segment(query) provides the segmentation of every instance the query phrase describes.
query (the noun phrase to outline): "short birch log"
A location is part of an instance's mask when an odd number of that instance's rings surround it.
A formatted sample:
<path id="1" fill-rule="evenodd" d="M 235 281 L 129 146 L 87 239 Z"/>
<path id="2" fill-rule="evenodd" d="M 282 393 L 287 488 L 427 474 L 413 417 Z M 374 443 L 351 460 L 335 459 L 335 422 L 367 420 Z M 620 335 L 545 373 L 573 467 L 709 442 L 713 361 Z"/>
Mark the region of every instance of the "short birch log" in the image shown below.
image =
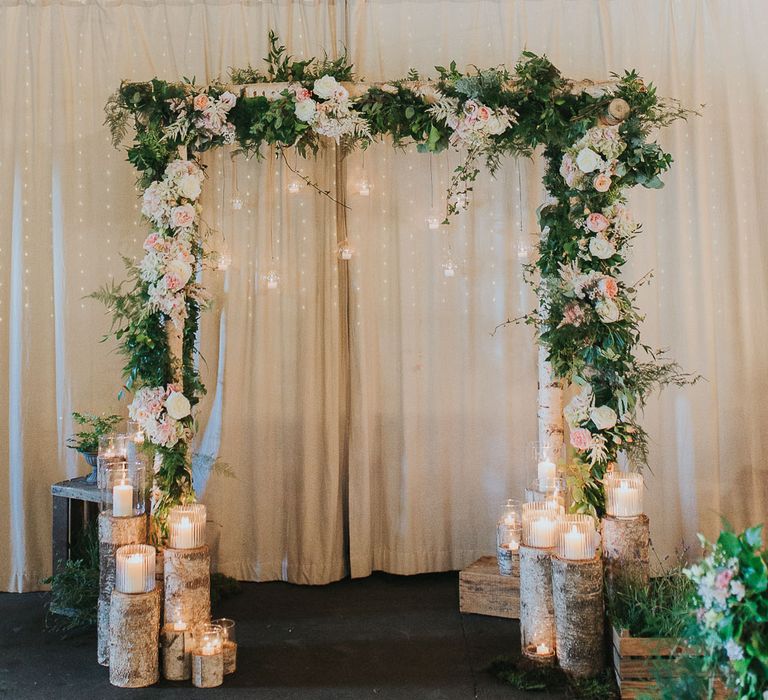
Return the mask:
<path id="1" fill-rule="evenodd" d="M 191 678 L 191 664 L 192 654 L 196 644 L 194 636 L 190 630 L 175 630 L 173 625 L 165 624 L 162 629 L 160 635 L 163 677 L 168 680 L 186 680 Z"/>
<path id="2" fill-rule="evenodd" d="M 648 585 L 650 574 L 649 552 L 650 546 L 650 537 L 649 520 L 646 514 L 631 518 L 616 518 L 612 516 L 605 516 L 602 521 L 602 548 L 607 586 L 609 591 L 628 584 L 643 586 Z"/>
<path id="3" fill-rule="evenodd" d="M 224 674 L 227 675 L 236 672 L 237 647 L 237 643 L 232 641 L 224 641 L 223 646 L 223 654 Z"/>
<path id="4" fill-rule="evenodd" d="M 129 544 L 144 544 L 147 540 L 147 515 L 128 517 L 113 517 L 106 511 L 99 514 L 98 521 L 99 543 L 99 595 L 97 607 L 97 660 L 102 665 L 109 666 L 109 627 L 111 595 L 115 585 L 116 565 L 116 551 L 122 546 Z"/>
<path id="5" fill-rule="evenodd" d="M 224 669 L 224 656 L 222 652 L 211 654 L 192 653 L 192 682 L 195 687 L 202 688 L 210 688 L 219 686 L 223 683 Z"/>
<path id="6" fill-rule="evenodd" d="M 551 550 L 526 546 L 521 544 L 519 549 L 520 583 L 520 623 L 522 648 L 524 655 L 536 659 L 536 646 L 545 643 L 550 650 L 554 647 L 555 639 L 554 610 L 552 587 L 552 569 Z"/>
<path id="7" fill-rule="evenodd" d="M 578 677 L 589 678 L 597 676 L 603 671 L 605 664 L 604 634 L 603 565 L 599 556 L 589 561 L 570 561 L 552 556 L 552 579 L 555 620 L 557 657 L 560 665 L 566 672 Z"/>
<path id="8" fill-rule="evenodd" d="M 110 683 L 118 687 L 131 688 L 146 687 L 159 681 L 159 650 L 160 594 L 156 589 L 148 593 L 128 594 L 113 590 L 110 608 Z"/>
<path id="9" fill-rule="evenodd" d="M 165 623 L 185 622 L 194 633 L 200 625 L 210 623 L 210 558 L 208 546 L 191 549 L 178 549 L 166 548 L 164 554 L 165 607 L 164 605 Z"/>

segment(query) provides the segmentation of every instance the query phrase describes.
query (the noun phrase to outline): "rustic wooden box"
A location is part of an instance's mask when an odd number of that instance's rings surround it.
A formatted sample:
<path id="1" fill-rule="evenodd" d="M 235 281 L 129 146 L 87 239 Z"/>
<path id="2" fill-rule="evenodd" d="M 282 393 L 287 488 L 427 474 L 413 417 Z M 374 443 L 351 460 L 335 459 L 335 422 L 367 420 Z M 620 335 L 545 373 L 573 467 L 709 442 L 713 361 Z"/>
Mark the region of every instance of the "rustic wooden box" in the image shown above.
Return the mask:
<path id="1" fill-rule="evenodd" d="M 678 640 L 666 638 L 632 637 L 628 631 L 612 628 L 612 648 L 614 668 L 622 699 L 634 699 L 653 694 L 656 688 L 655 678 L 659 675 L 672 675 L 679 672 L 671 657 L 681 650 Z M 730 696 L 724 686 L 718 681 L 715 685 L 715 692 L 714 696 L 716 700 L 727 700 Z"/>
<path id="2" fill-rule="evenodd" d="M 519 575 L 519 564 L 516 556 L 512 576 L 503 576 L 499 574 L 496 556 L 484 556 L 459 573 L 459 592 L 460 612 L 465 613 L 472 613 L 514 619 L 519 619 L 520 612 L 519 593 L 520 588 Z"/>

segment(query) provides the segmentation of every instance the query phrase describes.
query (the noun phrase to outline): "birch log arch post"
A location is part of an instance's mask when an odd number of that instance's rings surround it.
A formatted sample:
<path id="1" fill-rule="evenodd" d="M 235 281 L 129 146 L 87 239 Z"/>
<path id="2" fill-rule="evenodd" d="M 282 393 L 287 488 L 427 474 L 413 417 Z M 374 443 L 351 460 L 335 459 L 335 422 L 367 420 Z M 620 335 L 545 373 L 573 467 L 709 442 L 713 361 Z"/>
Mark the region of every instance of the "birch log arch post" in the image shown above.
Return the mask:
<path id="1" fill-rule="evenodd" d="M 194 501 L 190 467 L 194 407 L 204 390 L 194 361 L 199 315 L 209 299 L 204 284 L 216 255 L 202 229 L 199 197 L 206 177 L 198 159 L 205 150 L 231 147 L 250 158 L 264 148 L 291 167 L 285 150 L 293 147 L 303 156 L 316 154 L 323 139 L 335 141 L 343 154 L 389 136 L 396 147 L 414 143 L 420 153 L 453 149 L 463 154 L 447 192 L 446 221 L 467 208 L 482 163 L 494 174 L 503 156 L 527 156 L 542 145 L 547 166 L 544 183 L 549 196 L 540 209 L 541 236 L 538 261 L 527 269 L 539 297 L 539 307 L 526 318 L 538 331 L 540 365 L 539 420 L 542 441 L 563 440 L 561 387 L 568 382 L 581 385 L 581 393 L 564 409 L 576 455 L 570 479 L 576 508 L 601 515 L 603 508 L 602 476 L 623 449 L 635 463 L 644 461 L 646 440 L 636 416 L 653 386 L 690 380 L 674 364 L 639 343 L 635 288 L 619 278 L 632 238 L 640 231 L 625 206 L 627 190 L 636 184 L 657 189 L 673 158 L 651 139 L 653 131 L 689 114 L 676 101 L 663 99 L 632 70 L 602 83 L 566 80 L 549 60 L 526 51 L 511 70 L 503 66 L 459 72 L 454 62 L 430 80 L 413 71 L 401 79 L 376 84 L 357 81 L 345 54 L 334 60 L 293 60 L 272 32 L 264 72 L 250 67 L 231 71 L 230 84 L 195 85 L 193 81 L 124 82 L 105 107 L 116 147 L 133 133 L 126 152 L 144 190 L 142 211 L 150 227 L 141 262 L 128 264 L 128 280 L 96 293 L 113 313 L 113 332 L 125 357 L 124 389 L 134 394 L 129 415 L 141 424 L 154 451 L 153 536 L 160 544 L 165 536 L 165 518 L 172 504 Z M 326 197 L 334 195 L 307 181 Z"/>

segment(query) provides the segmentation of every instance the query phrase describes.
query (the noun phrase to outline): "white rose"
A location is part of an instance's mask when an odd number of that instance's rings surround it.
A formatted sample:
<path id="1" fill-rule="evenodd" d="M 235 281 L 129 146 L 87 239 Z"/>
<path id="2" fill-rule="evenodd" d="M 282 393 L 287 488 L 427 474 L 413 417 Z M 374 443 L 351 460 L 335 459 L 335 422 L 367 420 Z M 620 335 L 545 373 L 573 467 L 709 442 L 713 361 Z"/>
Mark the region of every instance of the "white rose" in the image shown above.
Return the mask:
<path id="1" fill-rule="evenodd" d="M 599 430 L 607 430 L 612 428 L 616 425 L 617 419 L 617 414 L 611 407 L 604 405 L 592 409 L 589 414 L 592 421 Z"/>
<path id="2" fill-rule="evenodd" d="M 316 109 L 316 103 L 310 99 L 306 99 L 296 103 L 295 110 L 296 117 L 301 121 L 306 122 L 310 122 L 315 115 Z"/>
<path id="3" fill-rule="evenodd" d="M 188 263 L 182 260 L 177 259 L 170 262 L 166 265 L 166 274 L 171 274 L 179 278 L 182 287 L 186 284 L 192 276 L 193 270 L 192 266 Z"/>
<path id="4" fill-rule="evenodd" d="M 604 237 L 600 236 L 595 236 L 589 240 L 589 252 L 595 257 L 601 259 L 607 259 L 613 256 L 616 251 L 612 243 Z"/>
<path id="5" fill-rule="evenodd" d="M 180 392 L 173 391 L 168 397 L 165 402 L 165 407 L 169 416 L 177 420 L 181 420 L 190 414 L 191 408 L 189 400 Z"/>
<path id="6" fill-rule="evenodd" d="M 235 105 L 237 101 L 237 97 L 232 92 L 226 91 L 220 95 L 219 100 L 221 104 L 224 108 L 227 111 L 231 110 Z"/>
<path id="7" fill-rule="evenodd" d="M 613 300 L 609 299 L 604 299 L 599 301 L 595 305 L 595 309 L 600 319 L 606 323 L 610 323 L 618 321 L 621 315 L 619 308 Z"/>
<path id="8" fill-rule="evenodd" d="M 504 124 L 495 114 L 491 114 L 486 122 L 484 127 L 486 132 L 492 135 L 498 135 L 504 132 L 506 128 Z"/>
<path id="9" fill-rule="evenodd" d="M 181 177 L 178 183 L 178 192 L 184 197 L 191 200 L 196 200 L 199 196 L 201 192 L 201 184 L 199 178 L 194 175 L 187 174 Z"/>
<path id="10" fill-rule="evenodd" d="M 334 92 L 339 86 L 337 81 L 333 76 L 325 75 L 314 81 L 313 91 L 317 96 L 323 99 L 328 99 L 332 96 Z"/>
<path id="11" fill-rule="evenodd" d="M 589 148 L 584 148 L 578 152 L 576 159 L 576 163 L 578 167 L 582 172 L 587 173 L 591 172 L 599 168 L 602 164 L 602 160 L 599 155 Z"/>

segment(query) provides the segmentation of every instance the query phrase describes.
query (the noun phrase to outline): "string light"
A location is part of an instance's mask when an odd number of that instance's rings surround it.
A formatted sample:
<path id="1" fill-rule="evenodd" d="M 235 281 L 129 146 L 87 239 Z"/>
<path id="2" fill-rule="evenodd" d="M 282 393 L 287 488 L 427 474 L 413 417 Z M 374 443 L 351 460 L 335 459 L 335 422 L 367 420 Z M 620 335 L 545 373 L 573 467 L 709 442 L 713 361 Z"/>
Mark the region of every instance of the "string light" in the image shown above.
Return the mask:
<path id="1" fill-rule="evenodd" d="M 430 214 L 425 220 L 429 229 L 432 230 L 438 230 L 441 224 L 441 218 L 437 215 L 434 200 L 434 188 L 433 165 L 433 157 L 431 153 L 429 155 L 429 176 L 430 198 Z"/>

